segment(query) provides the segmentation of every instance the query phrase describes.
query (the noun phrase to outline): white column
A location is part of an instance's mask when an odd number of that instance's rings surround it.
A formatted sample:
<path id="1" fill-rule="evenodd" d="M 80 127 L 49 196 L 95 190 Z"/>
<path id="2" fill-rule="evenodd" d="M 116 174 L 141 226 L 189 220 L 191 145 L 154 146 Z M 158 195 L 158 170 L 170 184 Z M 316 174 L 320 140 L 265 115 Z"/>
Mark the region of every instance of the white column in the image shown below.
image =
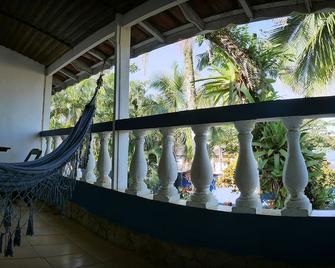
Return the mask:
<path id="1" fill-rule="evenodd" d="M 188 206 L 192 206 L 206 208 L 216 208 L 218 204 L 217 200 L 215 198 L 212 194 L 209 189 L 211 183 L 213 179 L 213 173 L 210 160 L 208 154 L 207 148 L 207 144 L 209 125 L 196 125 L 191 127 L 195 135 L 194 139 L 195 143 L 195 151 L 194 158 L 192 163 L 191 172 L 191 179 L 195 189 L 194 193 L 191 195 L 191 199 L 187 203 Z"/>
<path id="2" fill-rule="evenodd" d="M 115 86 L 114 99 L 113 122 L 120 119 L 129 118 L 129 73 L 130 51 L 131 27 L 121 27 L 122 17 L 118 14 L 116 19 L 115 42 L 116 45 L 115 50 Z M 129 135 L 128 131 L 113 131 L 113 145 L 112 168 L 112 188 L 119 191 L 123 191 L 127 188 L 128 174 L 128 151 Z M 115 124 L 113 124 L 113 130 L 115 130 Z"/>
<path id="3" fill-rule="evenodd" d="M 52 142 L 53 138 L 51 136 L 47 136 L 49 137 L 46 137 L 46 146 L 45 155 L 46 155 L 52 152 Z"/>
<path id="4" fill-rule="evenodd" d="M 100 143 L 99 158 L 98 156 L 97 166 L 98 176 L 97 180 L 95 184 L 106 188 L 111 188 L 111 179 L 109 175 L 111 168 L 111 161 L 109 153 L 108 146 L 110 134 L 110 132 L 101 132 L 100 134 L 99 132 Z"/>
<path id="5" fill-rule="evenodd" d="M 236 168 L 235 173 L 235 179 L 237 187 L 240 191 L 240 195 L 236 202 L 236 206 L 232 208 L 232 212 L 243 213 L 257 213 L 261 207 L 261 201 L 259 195 L 255 192 L 259 187 L 259 175 L 255 158 L 252 149 L 252 139 L 253 137 L 251 133 L 254 127 L 254 121 L 240 121 L 235 123 L 235 127 L 239 133 L 238 135 L 239 145 L 239 154 Z"/>
<path id="6" fill-rule="evenodd" d="M 62 142 L 62 140 L 61 136 L 55 136 L 53 137 L 54 143 L 54 148 L 52 149 L 56 149 Z"/>
<path id="7" fill-rule="evenodd" d="M 129 175 L 130 175 L 128 188 L 126 189 L 126 193 L 135 195 L 140 196 L 146 196 L 150 194 L 150 192 L 145 184 L 144 180 L 147 174 L 147 163 L 145 157 L 144 149 L 145 135 L 146 130 L 134 130 L 135 140 L 135 150 L 131 162 Z"/>
<path id="8" fill-rule="evenodd" d="M 288 196 L 285 202 L 285 206 L 282 210 L 281 214 L 285 216 L 309 216 L 312 211 L 312 207 L 311 203 L 307 197 L 304 193 L 305 188 L 308 182 L 308 171 L 301 151 L 300 144 L 300 127 L 302 120 L 297 117 L 288 117 L 283 119 L 283 123 L 287 129 L 287 134 L 286 134 L 288 146 L 288 150 L 287 155 L 284 166 L 283 175 L 283 182 L 285 187 L 288 191 Z"/>
<path id="9" fill-rule="evenodd" d="M 86 168 L 83 173 L 83 175 L 81 181 L 82 181 L 93 184 L 96 182 L 96 176 L 94 172 L 94 170 L 96 166 L 95 159 L 93 151 L 94 142 L 93 135 L 92 133 L 92 139 L 89 152 L 87 164 Z"/>
<path id="10" fill-rule="evenodd" d="M 174 185 L 174 183 L 178 175 L 176 161 L 175 157 L 173 153 L 174 139 L 173 135 L 174 131 L 174 128 L 164 128 L 160 130 L 163 136 L 163 148 L 161 157 L 159 163 L 158 172 L 160 184 L 160 187 L 158 191 L 154 196 L 155 201 L 156 200 L 168 202 L 177 202 L 180 198 L 178 191 Z"/>

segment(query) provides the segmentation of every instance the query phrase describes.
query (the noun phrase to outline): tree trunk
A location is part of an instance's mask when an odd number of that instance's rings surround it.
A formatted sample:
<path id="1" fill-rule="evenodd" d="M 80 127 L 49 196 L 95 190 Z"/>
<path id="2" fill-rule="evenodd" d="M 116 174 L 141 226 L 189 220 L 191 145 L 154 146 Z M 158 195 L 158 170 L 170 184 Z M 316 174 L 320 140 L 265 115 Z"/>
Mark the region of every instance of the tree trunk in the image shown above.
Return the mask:
<path id="1" fill-rule="evenodd" d="M 183 50 L 184 62 L 185 87 L 185 93 L 187 105 L 187 109 L 189 110 L 197 108 L 196 107 L 196 93 L 194 81 L 195 79 L 193 61 L 193 51 L 192 47 L 193 39 L 190 38 L 182 41 L 181 44 Z"/>

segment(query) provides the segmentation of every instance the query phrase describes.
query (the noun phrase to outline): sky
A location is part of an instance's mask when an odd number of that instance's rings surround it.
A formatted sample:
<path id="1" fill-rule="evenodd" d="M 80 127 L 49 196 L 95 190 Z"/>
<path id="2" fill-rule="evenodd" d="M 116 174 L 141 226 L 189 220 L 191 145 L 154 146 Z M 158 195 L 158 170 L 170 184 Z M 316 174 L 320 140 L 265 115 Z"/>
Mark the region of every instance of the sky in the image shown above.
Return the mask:
<path id="1" fill-rule="evenodd" d="M 151 79 L 160 74 L 172 75 L 172 67 L 176 62 L 182 71 L 183 65 L 183 58 L 181 46 L 179 42 L 173 44 L 154 50 L 144 55 L 139 56 L 131 60 L 131 62 L 136 64 L 140 70 L 135 73 L 130 75 L 130 79 L 133 80 L 146 81 Z M 267 20 L 263 21 L 253 22 L 248 24 L 248 31 L 251 33 L 256 33 L 261 38 L 267 38 L 268 33 L 275 26 L 275 21 L 271 20 Z M 275 89 L 283 99 L 300 97 L 293 93 L 290 88 L 277 79 L 273 86 Z M 196 55 L 206 51 L 209 48 L 205 41 L 200 48 L 197 44 L 193 44 L 194 64 L 196 67 L 197 61 Z M 208 76 L 208 70 L 200 71 L 196 70 L 197 77 L 203 78 Z"/>

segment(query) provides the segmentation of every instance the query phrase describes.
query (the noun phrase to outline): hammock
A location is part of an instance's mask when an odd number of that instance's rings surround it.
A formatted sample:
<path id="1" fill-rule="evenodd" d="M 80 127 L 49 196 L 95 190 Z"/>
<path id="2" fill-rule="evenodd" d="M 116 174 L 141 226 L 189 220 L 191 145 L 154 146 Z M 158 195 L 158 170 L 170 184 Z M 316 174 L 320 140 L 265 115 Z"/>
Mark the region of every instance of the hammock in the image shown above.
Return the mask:
<path id="1" fill-rule="evenodd" d="M 20 246 L 21 242 L 21 229 L 26 225 L 26 235 L 33 235 L 34 231 L 33 226 L 33 220 L 34 200 L 42 200 L 62 208 L 65 200 L 69 199 L 74 188 L 77 169 L 79 167 L 84 168 L 86 167 L 91 137 L 90 132 L 95 111 L 95 105 L 97 93 L 102 84 L 102 73 L 97 81 L 97 85 L 93 96 L 91 100 L 86 106 L 80 118 L 67 138 L 52 152 L 39 159 L 33 161 L 17 163 L 0 163 L 0 252 L 7 256 L 13 256 L 13 246 Z M 63 173 L 68 167 L 72 167 L 69 176 L 65 177 Z M 86 150 L 82 150 L 84 144 L 86 144 Z"/>

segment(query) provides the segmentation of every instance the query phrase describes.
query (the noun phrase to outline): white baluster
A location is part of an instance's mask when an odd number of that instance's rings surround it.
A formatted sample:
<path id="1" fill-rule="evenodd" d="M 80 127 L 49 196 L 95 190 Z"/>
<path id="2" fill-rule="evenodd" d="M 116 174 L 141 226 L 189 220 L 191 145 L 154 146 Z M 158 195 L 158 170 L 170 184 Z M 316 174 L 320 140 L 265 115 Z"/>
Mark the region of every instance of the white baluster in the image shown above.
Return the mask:
<path id="1" fill-rule="evenodd" d="M 96 166 L 95 159 L 93 151 L 94 141 L 93 136 L 92 134 L 92 139 L 88 156 L 88 159 L 86 169 L 84 170 L 83 175 L 81 180 L 91 184 L 95 183 L 96 179 L 96 176 L 94 172 L 95 166 Z"/>
<path id="2" fill-rule="evenodd" d="M 287 155 L 284 166 L 283 175 L 283 182 L 285 187 L 288 191 L 288 196 L 285 202 L 285 206 L 282 210 L 281 214 L 285 216 L 309 216 L 312 211 L 312 206 L 310 201 L 306 195 L 304 194 L 304 190 L 307 185 L 308 181 L 308 171 L 301 151 L 300 144 L 300 127 L 302 120 L 297 117 L 289 117 L 283 119 L 283 123 L 287 129 L 287 134 L 286 134 L 288 145 L 288 150 Z"/>
<path id="3" fill-rule="evenodd" d="M 163 148 L 161 157 L 159 162 L 158 173 L 161 186 L 160 187 L 157 194 L 153 196 L 155 200 L 163 201 L 168 202 L 177 202 L 180 198 L 179 194 L 177 190 L 173 185 L 178 175 L 177 170 L 176 160 L 173 153 L 174 140 L 173 133 L 175 128 L 164 128 L 160 130 L 163 135 Z"/>
<path id="4" fill-rule="evenodd" d="M 55 136 L 53 137 L 54 143 L 54 149 L 53 147 L 54 151 L 62 142 L 62 140 L 61 136 Z"/>
<path id="5" fill-rule="evenodd" d="M 98 177 L 96 182 L 95 183 L 96 185 L 101 186 L 107 188 L 111 188 L 111 179 L 109 176 L 109 174 L 111 170 L 111 160 L 108 147 L 109 142 L 110 132 L 101 132 L 100 134 L 99 132 L 100 143 L 100 147 L 98 159 L 97 164 Z"/>
<path id="6" fill-rule="evenodd" d="M 252 136 L 251 132 L 254 127 L 254 121 L 240 121 L 235 123 L 235 127 L 239 133 L 238 135 L 239 145 L 239 154 L 236 168 L 234 176 L 235 178 L 236 184 L 240 191 L 240 195 L 236 202 L 236 206 L 232 208 L 232 212 L 243 213 L 257 213 L 261 207 L 261 201 L 259 195 L 255 192 L 259 187 L 259 175 L 256 161 L 253 154 L 252 147 Z"/>
<path id="7" fill-rule="evenodd" d="M 213 174 L 210 160 L 208 155 L 207 146 L 208 132 L 209 126 L 205 125 L 196 125 L 191 127 L 195 135 L 194 139 L 195 143 L 195 151 L 194 158 L 192 163 L 191 172 L 191 176 L 192 182 L 195 187 L 195 192 L 191 195 L 191 199 L 187 203 L 188 206 L 191 206 L 207 208 L 216 208 L 218 204 L 217 200 L 210 191 L 209 189 L 213 179 Z"/>
<path id="8" fill-rule="evenodd" d="M 150 192 L 145 184 L 144 179 L 147 174 L 147 163 L 145 157 L 144 148 L 145 136 L 146 130 L 135 130 L 133 132 L 135 136 L 135 150 L 131 162 L 129 176 L 130 174 L 128 188 L 126 189 L 126 193 L 141 196 L 146 196 L 150 194 Z"/>
<path id="9" fill-rule="evenodd" d="M 54 139 L 50 136 L 49 136 L 47 137 L 46 138 L 46 146 L 45 155 L 46 155 L 52 152 L 52 139 Z"/>
<path id="10" fill-rule="evenodd" d="M 70 163 L 68 163 L 63 167 L 62 172 L 63 176 L 71 176 L 72 178 L 72 174 L 71 173 L 73 169 L 73 167 L 71 167 Z M 58 143 L 56 147 L 54 148 L 57 148 L 63 140 L 64 141 L 66 139 L 67 135 L 62 135 L 61 137 L 60 135 L 61 141 L 61 142 L 58 141 Z"/>

